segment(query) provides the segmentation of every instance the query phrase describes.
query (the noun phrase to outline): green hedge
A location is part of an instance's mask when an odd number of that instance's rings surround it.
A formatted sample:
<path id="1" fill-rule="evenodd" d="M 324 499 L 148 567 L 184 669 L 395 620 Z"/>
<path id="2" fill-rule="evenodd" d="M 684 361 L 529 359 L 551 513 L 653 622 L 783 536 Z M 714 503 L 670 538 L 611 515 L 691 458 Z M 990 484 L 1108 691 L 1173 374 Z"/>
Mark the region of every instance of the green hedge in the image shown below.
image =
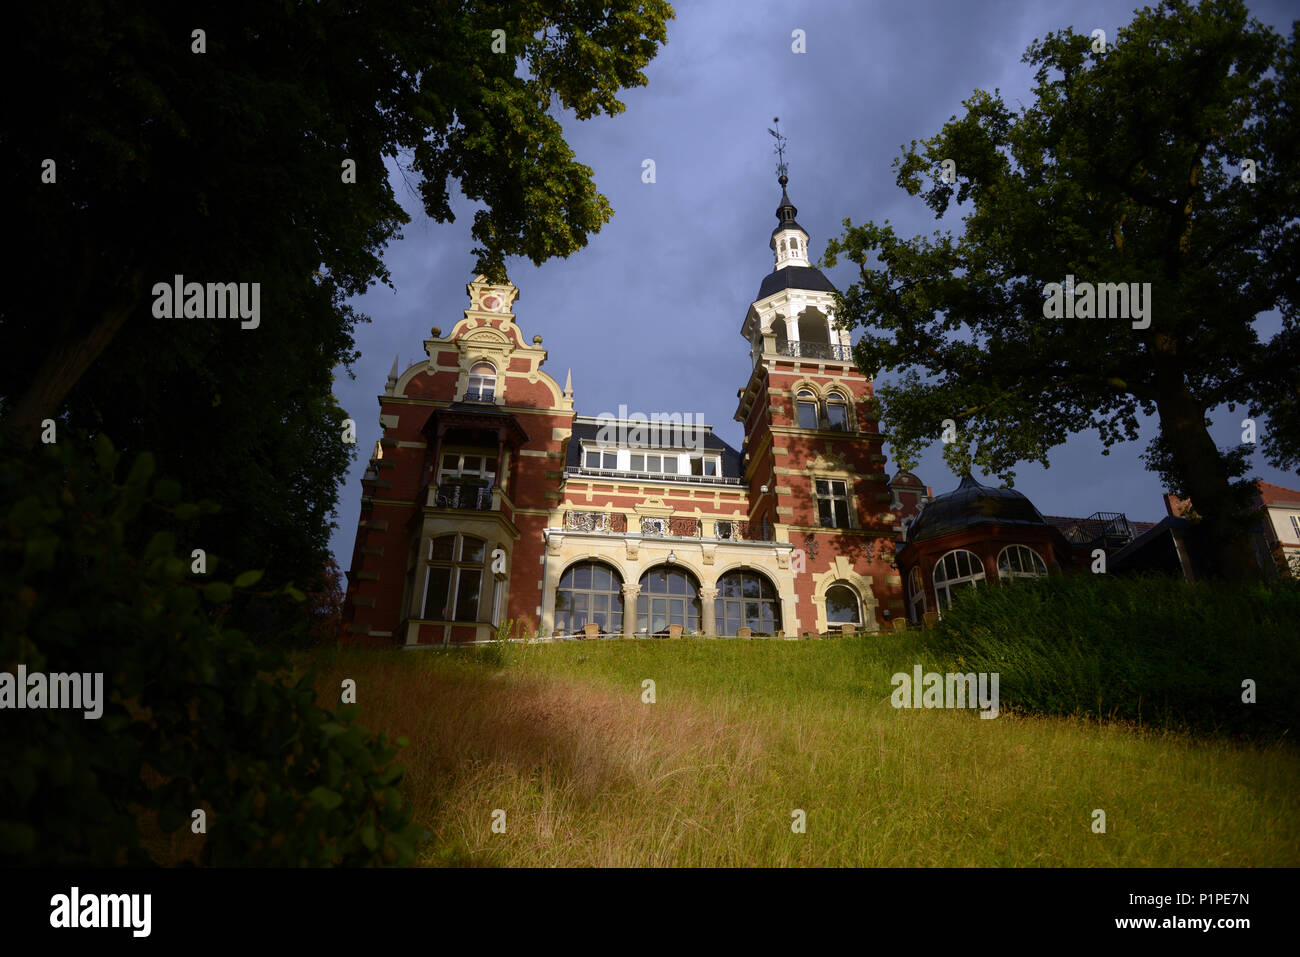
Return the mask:
<path id="1" fill-rule="evenodd" d="M 962 671 L 999 672 L 1002 705 L 1048 714 L 1078 714 L 1131 720 L 1163 727 L 1268 735 L 1300 729 L 1300 585 L 1290 580 L 1271 584 L 1239 585 L 1217 582 L 1190 583 L 1159 576 L 1130 577 L 1086 574 L 1016 582 L 1008 587 L 985 587 L 963 594 L 926 641 L 931 653 Z M 1256 682 L 1256 704 L 1242 703 L 1244 679 Z"/>
<path id="2" fill-rule="evenodd" d="M 217 865 L 404 864 L 414 860 L 419 834 L 397 790 L 403 769 L 393 761 L 397 750 L 355 723 L 357 707 L 321 708 L 310 675 L 293 676 L 282 653 L 260 646 L 220 621 L 230 598 L 252 593 L 260 573 L 248 571 L 230 582 L 192 572 L 191 543 L 156 528 L 182 526 L 200 507 L 182 502 L 178 483 L 154 479 L 152 457 L 142 454 L 126 471 L 106 438 L 91 447 L 69 439 L 34 451 L 0 449 L 0 672 L 104 673 L 103 715 L 93 721 L 80 711 L 0 709 L 0 863 L 11 865 L 156 864 L 142 845 L 140 821 L 153 816 L 165 833 L 190 826 L 193 809 L 204 808 L 208 818 L 199 861 Z M 294 602 L 285 591 L 260 596 L 265 602 Z"/>

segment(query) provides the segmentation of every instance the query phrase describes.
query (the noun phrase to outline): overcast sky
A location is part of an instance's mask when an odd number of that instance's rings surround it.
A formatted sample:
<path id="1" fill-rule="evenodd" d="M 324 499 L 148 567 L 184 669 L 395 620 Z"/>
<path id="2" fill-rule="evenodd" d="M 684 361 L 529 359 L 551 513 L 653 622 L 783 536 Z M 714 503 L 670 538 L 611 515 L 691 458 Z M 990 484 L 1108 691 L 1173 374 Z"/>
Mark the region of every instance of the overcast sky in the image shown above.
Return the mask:
<path id="1" fill-rule="evenodd" d="M 1031 42 L 1067 25 L 1084 34 L 1101 27 L 1113 41 L 1116 29 L 1132 20 L 1135 0 L 959 2 L 955 0 L 758 2 L 678 2 L 666 45 L 647 69 L 648 86 L 623 93 L 626 111 L 617 117 L 564 122 L 568 141 L 613 206 L 614 218 L 578 254 L 537 267 L 521 259 L 509 262 L 510 278 L 521 289 L 514 313 L 525 336 L 542 335 L 550 357 L 543 368 L 562 384 L 571 368 L 578 414 L 628 411 L 701 413 L 721 437 L 739 449 L 744 432 L 734 418 L 737 392 L 750 374 L 748 345 L 738 331 L 762 279 L 773 268 L 768 242 L 780 196 L 769 128 L 775 115 L 788 139 L 789 193 L 818 258 L 843 221 L 890 220 L 901 236 L 928 233 L 938 227 L 929 208 L 897 187 L 891 166 L 902 145 L 935 135 L 975 89 L 1000 89 L 1007 104 L 1029 103 L 1032 75 L 1020 57 Z M 355 379 L 339 375 L 334 392 L 358 424 L 358 455 L 341 491 L 333 549 L 341 568 L 350 564 L 365 465 L 380 434 L 377 400 L 396 354 L 401 369 L 424 357 L 422 343 L 434 324 L 448 332 L 468 305 L 465 286 L 472 278 L 471 204 L 459 197 L 454 224 L 432 223 L 400 176 L 393 180 L 412 221 L 385 255 L 396 288 L 376 287 L 352 303 L 374 321 L 358 328 Z M 1138 457 L 1154 429 L 1148 425 L 1140 441 L 1114 447 L 1106 458 L 1095 432 L 1077 433 L 1051 453 L 1051 469 L 1022 463 L 1015 483 L 1044 514 L 1086 516 L 1096 511 L 1119 511 L 1138 521 L 1163 518 L 1162 487 Z M 957 486 L 935 442 L 914 471 L 938 494 Z M 1295 8 L 1288 2 L 1252 3 L 1254 15 L 1286 35 Z M 1214 436 L 1222 447 L 1240 441 L 1240 412 L 1216 414 Z M 1297 476 L 1270 468 L 1257 454 L 1254 472 L 1267 481 L 1298 488 Z M 854 268 L 843 263 L 826 274 L 842 290 L 854 281 Z M 643 160 L 655 161 L 656 183 L 642 183 Z M 806 53 L 792 53 L 792 30 L 806 35 Z"/>

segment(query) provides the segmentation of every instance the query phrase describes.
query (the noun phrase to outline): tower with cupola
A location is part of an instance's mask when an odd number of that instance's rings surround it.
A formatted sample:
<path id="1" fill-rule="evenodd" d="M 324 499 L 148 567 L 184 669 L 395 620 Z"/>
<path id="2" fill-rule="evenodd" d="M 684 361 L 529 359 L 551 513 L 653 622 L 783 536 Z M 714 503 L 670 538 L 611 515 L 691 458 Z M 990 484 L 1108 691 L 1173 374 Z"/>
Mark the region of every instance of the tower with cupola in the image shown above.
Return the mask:
<path id="1" fill-rule="evenodd" d="M 796 221 L 798 211 L 789 198 L 787 169 L 783 160 L 778 167 L 781 196 L 769 245 L 775 262 L 746 313 L 740 332 L 749 344 L 752 366 L 748 381 L 739 391 L 735 417 L 744 427 L 744 478 L 750 493 L 750 521 L 771 528 L 775 540 L 792 542 L 797 616 L 804 630 L 821 634 L 854 624 L 857 630 L 876 631 L 904 615 L 901 581 L 892 560 L 899 519 L 894 513 L 871 379 L 856 368 L 849 332 L 835 322 L 835 287 L 811 259 L 809 233 Z"/>

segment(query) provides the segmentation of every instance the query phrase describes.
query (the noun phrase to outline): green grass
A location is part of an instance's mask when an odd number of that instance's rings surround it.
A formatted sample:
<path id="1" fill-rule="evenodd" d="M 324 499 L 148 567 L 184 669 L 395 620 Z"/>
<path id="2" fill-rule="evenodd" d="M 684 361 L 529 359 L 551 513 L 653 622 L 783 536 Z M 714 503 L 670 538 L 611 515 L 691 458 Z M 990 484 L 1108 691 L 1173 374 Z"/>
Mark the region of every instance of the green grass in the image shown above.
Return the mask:
<path id="1" fill-rule="evenodd" d="M 431 836 L 421 863 L 499 866 L 1294 866 L 1300 863 L 1300 755 L 1290 743 L 1190 736 L 1125 724 L 1009 713 L 984 721 L 974 711 L 896 710 L 889 703 L 892 673 L 932 662 L 915 633 L 808 641 L 679 640 L 575 642 L 412 652 L 345 651 L 322 654 L 321 696 L 336 695 L 342 677 L 355 677 L 365 725 L 409 738 L 403 789 Z M 794 809 L 806 812 L 806 834 L 790 830 Z M 1092 832 L 1094 808 L 1106 813 L 1106 834 Z M 492 813 L 506 812 L 506 834 L 492 833 Z M 656 703 L 642 703 L 645 679 L 655 681 Z"/>

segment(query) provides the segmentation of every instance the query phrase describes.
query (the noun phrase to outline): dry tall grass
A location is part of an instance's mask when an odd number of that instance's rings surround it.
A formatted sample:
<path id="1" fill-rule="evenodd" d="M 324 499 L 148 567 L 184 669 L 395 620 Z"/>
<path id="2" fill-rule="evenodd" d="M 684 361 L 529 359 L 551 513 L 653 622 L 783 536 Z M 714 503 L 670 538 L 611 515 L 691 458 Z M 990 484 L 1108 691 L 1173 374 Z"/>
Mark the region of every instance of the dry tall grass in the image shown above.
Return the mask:
<path id="1" fill-rule="evenodd" d="M 1300 758 L 1291 747 L 1242 745 L 1066 720 L 1003 715 L 991 721 L 953 710 L 896 711 L 887 704 L 889 666 L 855 652 L 852 642 L 677 642 L 569 643 L 512 650 L 503 662 L 471 652 L 350 652 L 323 656 L 321 700 L 336 700 L 342 678 L 355 678 L 365 725 L 411 741 L 400 757 L 415 817 L 433 834 L 422 863 L 499 866 L 1060 866 L 1296 865 L 1300 860 Z M 643 677 L 656 679 L 658 702 L 642 703 Z M 1106 811 L 1107 833 L 1092 833 L 1093 809 Z M 791 831 L 793 810 L 806 812 L 807 833 Z M 505 834 L 491 831 L 496 810 L 505 811 Z"/>

